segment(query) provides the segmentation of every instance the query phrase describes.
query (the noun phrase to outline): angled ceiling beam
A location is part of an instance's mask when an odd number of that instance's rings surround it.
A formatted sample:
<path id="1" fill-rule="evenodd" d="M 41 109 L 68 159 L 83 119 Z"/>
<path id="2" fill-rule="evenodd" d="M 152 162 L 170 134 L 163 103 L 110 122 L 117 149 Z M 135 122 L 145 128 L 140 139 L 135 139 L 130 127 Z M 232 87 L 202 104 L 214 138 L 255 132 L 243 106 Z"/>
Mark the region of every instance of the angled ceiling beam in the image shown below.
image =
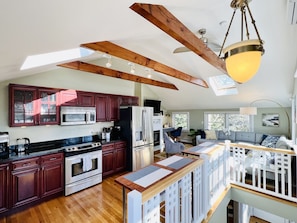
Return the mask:
<path id="1" fill-rule="evenodd" d="M 96 74 L 103 75 L 116 78 L 142 83 L 170 89 L 177 90 L 178 90 L 176 86 L 172 84 L 154 80 L 147 78 L 138 76 L 115 70 L 114 70 L 96 65 L 83 62 L 79 61 L 73 61 L 75 62 L 70 62 L 57 65 L 59 66 L 72 69 L 77 70 L 88 72 Z"/>
<path id="2" fill-rule="evenodd" d="M 221 59 L 210 49 L 194 34 L 162 5 L 158 5 L 139 3 L 134 3 L 130 8 L 162 30 L 185 46 L 212 65 L 224 73 L 227 73 L 226 68 L 225 62 Z"/>
<path id="3" fill-rule="evenodd" d="M 155 71 L 171 76 L 187 82 L 207 88 L 208 88 L 208 84 L 203 80 L 199 78 L 194 77 L 163 64 L 146 57 L 117 45 L 108 41 L 101 41 L 103 42 L 98 42 L 82 44 L 79 46 L 83 47 L 98 51 L 104 52 L 109 54 L 129 61 L 155 70 Z"/>

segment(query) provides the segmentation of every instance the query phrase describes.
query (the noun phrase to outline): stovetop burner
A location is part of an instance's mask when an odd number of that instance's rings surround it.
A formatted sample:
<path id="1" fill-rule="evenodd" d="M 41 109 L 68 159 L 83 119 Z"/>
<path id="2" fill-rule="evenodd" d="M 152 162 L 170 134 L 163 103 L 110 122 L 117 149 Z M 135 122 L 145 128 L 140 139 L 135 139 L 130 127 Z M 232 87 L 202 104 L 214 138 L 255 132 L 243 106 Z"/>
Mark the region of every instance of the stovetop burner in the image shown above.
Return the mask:
<path id="1" fill-rule="evenodd" d="M 71 156 L 73 155 L 85 153 L 94 151 L 102 149 L 101 148 L 101 143 L 99 142 L 93 142 L 89 143 L 85 143 L 79 144 L 68 146 L 66 146 L 62 148 L 66 155 L 67 156 Z"/>

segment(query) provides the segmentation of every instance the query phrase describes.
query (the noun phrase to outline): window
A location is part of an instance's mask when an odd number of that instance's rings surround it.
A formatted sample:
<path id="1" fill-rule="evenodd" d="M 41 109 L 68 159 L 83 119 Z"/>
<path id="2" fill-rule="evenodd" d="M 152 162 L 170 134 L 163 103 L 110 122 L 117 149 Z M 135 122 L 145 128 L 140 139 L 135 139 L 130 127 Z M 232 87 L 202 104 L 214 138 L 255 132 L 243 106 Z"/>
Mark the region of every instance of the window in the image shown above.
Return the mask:
<path id="1" fill-rule="evenodd" d="M 237 112 L 205 112 L 204 115 L 204 127 L 205 129 L 214 130 L 224 130 L 226 129 L 232 131 L 253 131 L 253 116 L 245 115 L 241 115 Z"/>
<path id="2" fill-rule="evenodd" d="M 172 115 L 172 123 L 173 127 L 177 128 L 178 127 L 182 127 L 184 131 L 185 130 L 189 130 L 189 112 L 173 112 Z"/>

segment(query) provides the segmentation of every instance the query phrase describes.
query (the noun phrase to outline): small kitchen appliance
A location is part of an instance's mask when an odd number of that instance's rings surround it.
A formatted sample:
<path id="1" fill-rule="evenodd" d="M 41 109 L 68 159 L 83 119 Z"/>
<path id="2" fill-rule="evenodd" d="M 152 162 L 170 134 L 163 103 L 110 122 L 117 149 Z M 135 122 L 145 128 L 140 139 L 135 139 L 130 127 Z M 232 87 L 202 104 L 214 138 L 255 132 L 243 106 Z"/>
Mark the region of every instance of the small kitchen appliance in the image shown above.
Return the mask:
<path id="1" fill-rule="evenodd" d="M 0 159 L 5 159 L 9 158 L 9 136 L 8 132 L 0 132 Z"/>
<path id="2" fill-rule="evenodd" d="M 119 140 L 120 138 L 121 131 L 121 127 L 119 126 L 114 126 L 112 127 L 111 128 L 110 139 L 113 140 Z"/>
<path id="3" fill-rule="evenodd" d="M 96 108 L 94 107 L 89 107 L 69 106 L 61 106 L 60 111 L 60 117 L 61 115 L 60 121 L 60 125 L 79 125 L 86 124 L 84 125 L 91 124 L 95 124 L 96 122 Z"/>
<path id="4" fill-rule="evenodd" d="M 23 153 L 25 153 L 29 151 L 30 141 L 30 139 L 28 138 L 19 138 L 15 141 L 17 141 L 16 151 L 18 154 Z"/>

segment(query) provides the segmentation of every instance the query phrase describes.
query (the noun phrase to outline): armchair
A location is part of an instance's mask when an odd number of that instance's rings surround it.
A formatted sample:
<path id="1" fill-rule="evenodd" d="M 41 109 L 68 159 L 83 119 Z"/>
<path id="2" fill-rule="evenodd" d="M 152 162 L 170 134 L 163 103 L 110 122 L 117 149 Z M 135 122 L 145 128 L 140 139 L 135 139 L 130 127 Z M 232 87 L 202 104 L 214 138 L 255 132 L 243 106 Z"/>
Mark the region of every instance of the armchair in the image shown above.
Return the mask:
<path id="1" fill-rule="evenodd" d="M 166 155 L 168 158 L 169 154 L 174 154 L 181 153 L 184 149 L 185 147 L 183 143 L 177 142 L 175 142 L 171 137 L 170 138 L 166 132 L 164 132 L 164 136 L 165 148 Z"/>
<path id="2" fill-rule="evenodd" d="M 179 127 L 176 129 L 171 131 L 170 134 L 174 139 L 175 139 L 180 136 L 181 136 L 182 128 L 183 127 Z"/>

